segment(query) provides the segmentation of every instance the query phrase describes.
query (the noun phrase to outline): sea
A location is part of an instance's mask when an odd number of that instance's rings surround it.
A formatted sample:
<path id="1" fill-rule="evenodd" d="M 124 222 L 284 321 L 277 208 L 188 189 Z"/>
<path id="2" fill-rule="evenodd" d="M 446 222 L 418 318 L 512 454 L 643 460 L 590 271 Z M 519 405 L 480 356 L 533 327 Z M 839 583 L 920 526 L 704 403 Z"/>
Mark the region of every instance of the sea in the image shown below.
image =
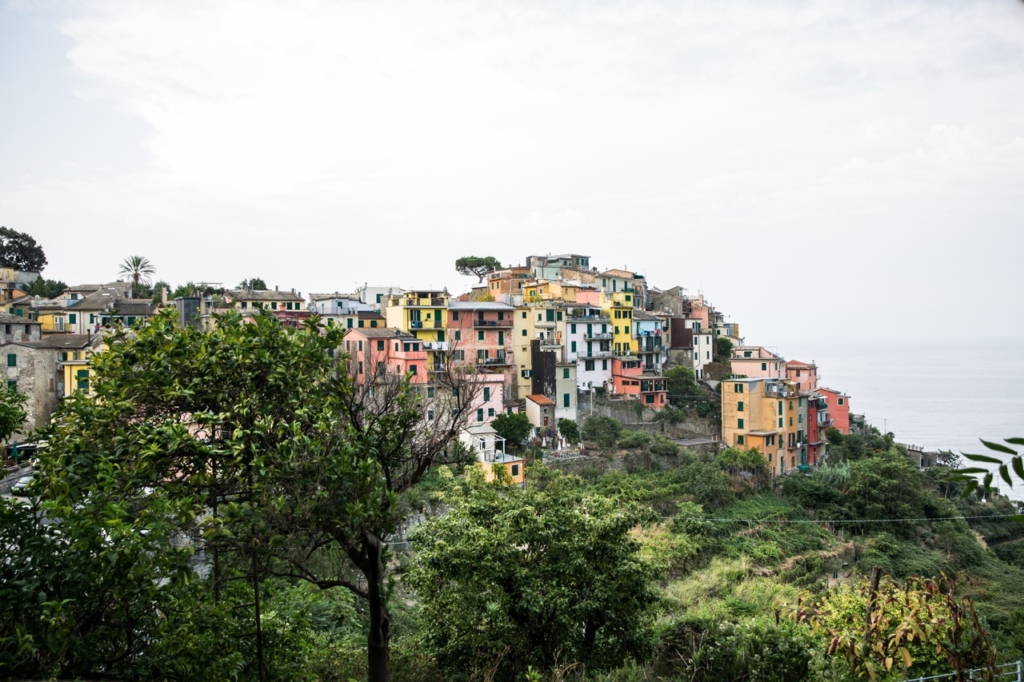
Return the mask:
<path id="1" fill-rule="evenodd" d="M 1024 437 L 1024 338 L 1018 339 L 982 339 L 970 342 L 935 339 L 925 342 L 858 342 L 802 341 L 771 348 L 783 357 L 818 364 L 819 385 L 843 391 L 850 396 L 851 414 L 864 414 L 868 422 L 884 433 L 892 432 L 898 442 L 920 446 L 930 451 L 939 449 L 1001 456 L 984 447 L 979 440 L 1000 441 L 1012 437 Z M 1010 490 L 1003 484 L 1002 491 L 1014 499 L 1024 499 L 1023 480 Z"/>

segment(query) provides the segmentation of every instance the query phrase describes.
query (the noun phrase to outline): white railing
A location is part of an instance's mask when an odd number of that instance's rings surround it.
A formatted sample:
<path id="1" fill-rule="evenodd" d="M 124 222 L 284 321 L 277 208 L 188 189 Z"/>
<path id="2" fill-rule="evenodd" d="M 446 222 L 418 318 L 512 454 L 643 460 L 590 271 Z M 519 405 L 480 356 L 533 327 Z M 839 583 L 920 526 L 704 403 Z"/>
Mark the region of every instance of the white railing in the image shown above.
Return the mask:
<path id="1" fill-rule="evenodd" d="M 1003 682 L 1024 682 L 1022 675 L 1024 671 L 1024 662 L 1018 661 L 1001 665 L 992 670 L 992 680 Z M 950 682 L 957 679 L 957 672 L 932 676 L 907 678 L 906 682 L 925 682 L 929 681 L 944 682 Z M 967 680 L 988 680 L 986 669 L 974 669 L 967 672 Z"/>

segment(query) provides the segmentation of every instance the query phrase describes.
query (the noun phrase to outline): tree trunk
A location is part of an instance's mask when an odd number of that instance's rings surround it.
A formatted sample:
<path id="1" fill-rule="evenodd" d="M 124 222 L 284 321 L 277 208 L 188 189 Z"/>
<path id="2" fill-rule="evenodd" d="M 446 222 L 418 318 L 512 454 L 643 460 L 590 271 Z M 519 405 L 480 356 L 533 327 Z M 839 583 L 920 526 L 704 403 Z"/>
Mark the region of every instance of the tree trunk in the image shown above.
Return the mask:
<path id="1" fill-rule="evenodd" d="M 390 636 L 390 614 L 387 607 L 384 581 L 384 567 L 382 561 L 382 548 L 379 538 L 371 537 L 363 540 L 366 561 L 364 573 L 367 579 L 368 605 L 370 620 L 368 636 L 368 682 L 390 682 L 389 654 Z"/>

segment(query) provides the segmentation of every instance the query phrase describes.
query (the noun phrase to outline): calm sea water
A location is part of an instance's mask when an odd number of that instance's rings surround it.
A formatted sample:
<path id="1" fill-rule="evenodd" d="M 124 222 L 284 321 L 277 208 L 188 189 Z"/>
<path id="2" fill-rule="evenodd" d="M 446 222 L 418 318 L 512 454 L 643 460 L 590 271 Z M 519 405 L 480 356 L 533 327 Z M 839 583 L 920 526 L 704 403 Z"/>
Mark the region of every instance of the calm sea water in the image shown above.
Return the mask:
<path id="1" fill-rule="evenodd" d="M 851 396 L 851 412 L 866 415 L 869 422 L 881 430 L 893 432 L 898 442 L 923 446 L 927 450 L 945 449 L 961 452 L 992 454 L 977 439 L 997 440 L 1024 435 L 1024 339 L 1007 340 L 983 340 L 973 343 L 878 343 L 866 344 L 818 342 L 790 343 L 773 349 L 784 357 L 818 364 L 821 385 L 845 391 Z M 1024 484 L 1018 484 L 1011 497 L 1024 499 Z"/>

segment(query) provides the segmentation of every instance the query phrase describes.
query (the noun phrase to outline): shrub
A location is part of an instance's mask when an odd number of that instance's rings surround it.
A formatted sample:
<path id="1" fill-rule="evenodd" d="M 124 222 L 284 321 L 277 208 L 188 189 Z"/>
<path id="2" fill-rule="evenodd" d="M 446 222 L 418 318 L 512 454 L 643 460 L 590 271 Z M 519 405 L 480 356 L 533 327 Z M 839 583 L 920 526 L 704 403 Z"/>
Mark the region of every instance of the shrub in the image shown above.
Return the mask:
<path id="1" fill-rule="evenodd" d="M 588 418 L 584 423 L 581 433 L 583 440 L 595 443 L 600 447 L 605 448 L 613 448 L 623 430 L 622 424 L 619 421 L 612 418 L 599 415 L 595 415 Z"/>
<path id="2" fill-rule="evenodd" d="M 635 431 L 633 432 L 627 432 L 620 437 L 618 444 L 621 448 L 632 449 L 643 447 L 652 444 L 653 438 L 649 433 L 641 431 Z"/>

